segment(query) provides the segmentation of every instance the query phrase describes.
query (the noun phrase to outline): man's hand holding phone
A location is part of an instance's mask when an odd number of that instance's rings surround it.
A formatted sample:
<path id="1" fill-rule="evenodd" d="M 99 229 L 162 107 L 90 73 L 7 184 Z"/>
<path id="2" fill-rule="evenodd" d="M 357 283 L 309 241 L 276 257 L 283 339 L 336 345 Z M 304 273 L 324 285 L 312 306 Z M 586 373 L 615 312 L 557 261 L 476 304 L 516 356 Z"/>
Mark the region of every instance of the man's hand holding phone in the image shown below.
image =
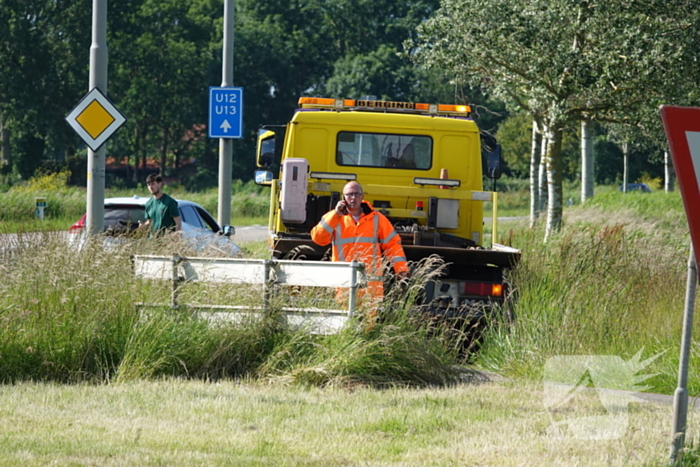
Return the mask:
<path id="1" fill-rule="evenodd" d="M 348 213 L 348 209 L 346 201 L 343 199 L 337 203 L 335 210 L 338 216 L 342 216 Z"/>

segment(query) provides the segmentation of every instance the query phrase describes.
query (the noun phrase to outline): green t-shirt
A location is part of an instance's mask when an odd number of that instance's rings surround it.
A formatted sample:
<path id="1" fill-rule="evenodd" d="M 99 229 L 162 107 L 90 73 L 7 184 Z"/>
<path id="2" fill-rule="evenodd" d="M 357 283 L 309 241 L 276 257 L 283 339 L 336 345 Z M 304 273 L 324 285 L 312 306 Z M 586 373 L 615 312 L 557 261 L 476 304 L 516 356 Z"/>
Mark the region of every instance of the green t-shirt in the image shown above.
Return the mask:
<path id="1" fill-rule="evenodd" d="M 145 219 L 151 219 L 151 233 L 156 233 L 165 229 L 174 230 L 175 224 L 174 217 L 179 217 L 180 215 L 177 202 L 167 194 L 163 194 L 159 199 L 153 197 L 145 204 Z"/>

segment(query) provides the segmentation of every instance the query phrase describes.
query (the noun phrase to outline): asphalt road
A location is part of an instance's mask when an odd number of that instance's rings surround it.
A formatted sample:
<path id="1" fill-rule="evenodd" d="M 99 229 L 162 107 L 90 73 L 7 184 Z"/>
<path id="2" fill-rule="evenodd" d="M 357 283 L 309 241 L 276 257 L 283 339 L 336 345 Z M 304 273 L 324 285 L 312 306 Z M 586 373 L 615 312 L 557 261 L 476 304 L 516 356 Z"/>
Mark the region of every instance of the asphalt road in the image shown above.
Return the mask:
<path id="1" fill-rule="evenodd" d="M 11 233 L 9 234 L 0 234 L 0 247 L 11 248 L 16 246 L 21 242 L 30 241 L 39 241 L 56 238 L 63 238 L 69 235 L 67 231 L 55 231 L 51 232 L 32 232 L 20 234 Z"/>
<path id="2" fill-rule="evenodd" d="M 248 226 L 236 227 L 236 232 L 233 238 L 233 242 L 239 245 L 251 242 L 258 241 L 265 241 L 268 235 L 267 226 L 253 225 L 255 226 Z"/>
<path id="3" fill-rule="evenodd" d="M 61 231 L 49 232 L 25 233 L 20 235 L 16 234 L 0 234 L 0 247 L 12 248 L 16 246 L 21 242 L 26 241 L 38 241 L 42 239 L 67 237 L 70 233 Z M 257 241 L 265 241 L 267 238 L 267 227 L 256 225 L 250 226 L 236 227 L 236 232 L 233 238 L 234 243 L 239 244 Z"/>

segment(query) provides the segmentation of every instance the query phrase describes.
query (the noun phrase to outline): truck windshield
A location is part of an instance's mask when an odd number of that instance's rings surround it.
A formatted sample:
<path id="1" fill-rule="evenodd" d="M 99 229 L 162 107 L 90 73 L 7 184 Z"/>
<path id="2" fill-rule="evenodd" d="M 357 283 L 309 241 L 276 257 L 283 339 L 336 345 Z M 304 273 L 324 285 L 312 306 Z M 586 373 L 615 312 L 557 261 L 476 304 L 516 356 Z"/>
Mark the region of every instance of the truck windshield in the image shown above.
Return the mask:
<path id="1" fill-rule="evenodd" d="M 431 168 L 432 162 L 432 138 L 428 136 L 350 132 L 339 132 L 337 140 L 336 162 L 340 166 L 360 166 L 426 170 Z"/>

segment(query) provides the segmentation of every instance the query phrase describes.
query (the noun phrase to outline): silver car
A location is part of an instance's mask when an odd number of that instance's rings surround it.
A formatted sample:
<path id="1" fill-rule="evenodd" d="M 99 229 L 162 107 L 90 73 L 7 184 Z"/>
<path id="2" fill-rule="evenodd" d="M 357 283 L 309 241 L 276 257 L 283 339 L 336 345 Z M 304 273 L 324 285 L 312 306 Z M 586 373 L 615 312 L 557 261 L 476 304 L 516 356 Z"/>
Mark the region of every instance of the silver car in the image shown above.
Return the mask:
<path id="1" fill-rule="evenodd" d="M 237 257 L 242 255 L 240 248 L 229 239 L 236 233 L 234 227 L 225 225 L 222 229 L 211 215 L 202 207 L 194 202 L 182 200 L 177 200 L 182 224 L 182 234 L 187 243 L 196 252 L 213 252 L 228 257 Z M 119 243 L 130 232 L 136 229 L 140 222 L 145 221 L 145 206 L 150 197 L 132 197 L 106 198 L 104 202 L 104 228 L 106 243 Z M 69 228 L 72 242 L 84 238 L 85 225 L 87 214 Z"/>

